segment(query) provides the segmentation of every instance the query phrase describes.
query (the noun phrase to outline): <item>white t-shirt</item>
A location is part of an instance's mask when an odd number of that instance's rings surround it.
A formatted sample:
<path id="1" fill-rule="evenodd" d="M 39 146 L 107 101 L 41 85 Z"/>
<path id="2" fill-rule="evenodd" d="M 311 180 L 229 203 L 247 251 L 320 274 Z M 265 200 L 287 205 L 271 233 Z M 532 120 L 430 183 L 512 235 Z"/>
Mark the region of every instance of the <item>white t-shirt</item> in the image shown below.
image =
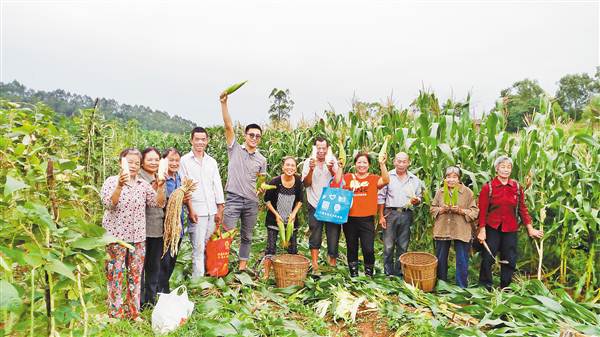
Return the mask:
<path id="1" fill-rule="evenodd" d="M 213 215 L 217 213 L 217 204 L 224 204 L 224 193 L 218 166 L 216 160 L 205 152 L 201 159 L 195 157 L 192 151 L 180 158 L 180 168 L 179 172 L 182 179 L 185 178 L 191 179 L 197 183 L 197 188 L 192 194 L 191 202 L 195 212 L 200 216 Z"/>
<path id="2" fill-rule="evenodd" d="M 316 208 L 324 187 L 328 186 L 332 176 L 325 162 L 321 163 L 317 162 L 313 171 L 312 182 L 311 186 L 305 188 L 306 192 L 307 200 L 311 206 Z M 303 163 L 302 178 L 303 181 L 310 171 L 309 163 L 311 158 L 307 158 Z M 337 160 L 334 160 L 333 171 L 334 169 L 334 173 L 338 168 Z"/>

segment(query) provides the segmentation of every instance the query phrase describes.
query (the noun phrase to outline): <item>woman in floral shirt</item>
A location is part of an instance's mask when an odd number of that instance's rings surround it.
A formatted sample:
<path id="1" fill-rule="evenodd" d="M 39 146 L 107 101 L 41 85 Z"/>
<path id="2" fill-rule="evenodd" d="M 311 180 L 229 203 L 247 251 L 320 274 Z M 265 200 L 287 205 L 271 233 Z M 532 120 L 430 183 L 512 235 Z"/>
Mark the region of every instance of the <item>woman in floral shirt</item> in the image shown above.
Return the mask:
<path id="1" fill-rule="evenodd" d="M 129 167 L 129 172 L 121 171 L 119 175 L 107 178 L 103 185 L 101 193 L 103 203 L 105 210 L 102 223 L 107 232 L 114 237 L 127 243 L 134 248 L 128 248 L 119 243 L 108 244 L 106 248 L 109 257 L 106 263 L 109 316 L 115 318 L 129 318 L 133 320 L 139 319 L 140 303 L 141 274 L 144 263 L 145 251 L 146 227 L 145 213 L 146 205 L 161 206 L 165 203 L 164 189 L 160 188 L 165 182 L 161 180 L 157 184 L 161 192 L 157 194 L 150 184 L 141 179 L 138 174 L 140 168 L 141 154 L 138 150 L 129 148 L 122 151 L 119 157 L 127 160 Z M 123 306 L 122 289 L 124 273 L 127 269 L 127 290 L 125 307 Z"/>

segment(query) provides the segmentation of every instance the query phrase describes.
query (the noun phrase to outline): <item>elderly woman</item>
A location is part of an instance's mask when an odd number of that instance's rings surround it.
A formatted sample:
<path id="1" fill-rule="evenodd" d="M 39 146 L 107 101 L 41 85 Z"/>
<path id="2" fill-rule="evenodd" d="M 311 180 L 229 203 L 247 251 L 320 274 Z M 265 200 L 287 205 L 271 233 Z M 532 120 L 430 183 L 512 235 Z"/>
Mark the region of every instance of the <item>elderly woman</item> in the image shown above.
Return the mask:
<path id="1" fill-rule="evenodd" d="M 106 263 L 108 300 L 108 312 L 110 318 L 129 318 L 133 320 L 139 320 L 140 303 L 141 275 L 144 263 L 145 255 L 146 223 L 145 212 L 146 206 L 158 207 L 164 205 L 165 199 L 164 193 L 156 193 L 152 186 L 138 176 L 142 156 L 138 150 L 129 148 L 122 151 L 119 158 L 128 161 L 129 172 L 121 171 L 119 175 L 107 178 L 101 189 L 102 200 L 105 210 L 102 222 L 103 226 L 109 234 L 129 244 L 130 249 L 119 243 L 112 243 L 107 245 L 106 250 L 109 257 Z M 126 289 L 127 294 L 125 307 L 123 305 L 122 292 Z M 125 288 L 123 280 L 125 271 L 127 271 L 127 285 Z M 160 189 L 165 181 L 158 181 L 156 186 Z"/>
<path id="2" fill-rule="evenodd" d="M 456 255 L 456 282 L 459 287 L 466 288 L 468 283 L 468 262 L 473 230 L 471 223 L 476 220 L 479 212 L 472 190 L 462 184 L 460 180 L 462 171 L 456 166 L 450 166 L 445 171 L 444 187 L 438 190 L 432 202 L 430 211 L 435 221 L 433 231 L 436 255 L 438 259 L 437 278 L 447 282 L 448 254 L 451 245 L 453 242 Z"/>
<path id="3" fill-rule="evenodd" d="M 343 178 L 344 184 L 343 188 L 354 191 L 352 205 L 349 214 L 347 223 L 343 224 L 343 230 L 347 246 L 347 257 L 350 276 L 354 277 L 358 276 L 358 254 L 359 242 L 361 247 L 364 259 L 365 269 L 365 275 L 373 277 L 374 273 L 374 269 L 375 257 L 374 253 L 375 219 L 378 207 L 378 190 L 389 184 L 390 179 L 386 164 L 387 155 L 378 163 L 381 171 L 381 176 L 369 173 L 371 159 L 367 153 L 362 152 L 357 154 L 354 161 L 355 167 L 355 173 L 347 173 L 343 175 L 343 169 L 337 169 L 333 185 L 331 186 L 339 186 Z"/>
<path id="4" fill-rule="evenodd" d="M 303 191 L 302 179 L 297 174 L 297 161 L 292 157 L 285 157 L 283 161 L 282 174 L 276 177 L 269 182 L 270 185 L 276 186 L 276 188 L 271 190 L 266 191 L 264 198 L 266 206 L 268 210 L 265 221 L 267 228 L 267 245 L 265 254 L 263 279 L 268 279 L 270 270 L 272 263 L 271 259 L 275 255 L 279 231 L 277 223 L 282 221 L 286 228 L 288 221 L 294 222 L 294 227 L 287 251 L 290 254 L 297 254 L 297 229 L 299 224 L 297 215 L 302 205 Z"/>
<path id="5" fill-rule="evenodd" d="M 182 182 L 181 177 L 179 173 L 181 154 L 176 148 L 168 148 L 162 153 L 162 158 L 168 160 L 168 166 L 165 185 L 166 187 L 166 194 L 167 202 L 174 191 L 182 186 Z M 162 279 L 162 283 L 160 287 L 164 290 L 165 293 L 170 293 L 169 280 L 173 273 L 177 259 L 177 253 L 172 258 L 168 251 L 162 258 L 162 261 L 165 265 L 164 270 L 166 271 L 166 275 Z M 185 231 L 183 227 L 185 223 L 185 214 L 184 209 L 182 209 L 180 219 L 182 228 L 178 245 L 180 248 L 183 237 Z"/>
<path id="6" fill-rule="evenodd" d="M 492 267 L 496 254 L 500 251 L 501 259 L 509 262 L 501 265 L 500 278 L 500 284 L 502 288 L 506 287 L 510 284 L 516 267 L 517 253 L 517 235 L 519 228 L 518 216 L 527 229 L 529 236 L 533 238 L 543 238 L 543 231 L 534 229 L 531 218 L 528 212 L 523 191 L 517 181 L 510 179 L 513 165 L 512 160 L 506 156 L 500 156 L 494 163 L 495 170 L 497 175 L 493 180 L 483 185 L 479 198 L 479 206 L 480 210 L 478 239 L 480 243 L 487 243 L 491 251 L 491 255 L 484 250 L 480 271 L 479 282 L 489 290 L 493 285 L 492 274 Z"/>
<path id="7" fill-rule="evenodd" d="M 145 212 L 146 228 L 146 252 L 143 275 L 144 277 L 144 286 L 141 300 L 142 306 L 155 304 L 157 299 L 158 293 L 164 293 L 168 291 L 168 263 L 169 257 L 163 256 L 163 252 L 164 204 L 157 207 L 153 205 L 147 205 Z M 158 149 L 154 147 L 148 147 L 142 151 L 142 156 L 140 177 L 152 186 L 156 190 L 161 187 L 161 193 L 165 193 L 165 189 L 164 180 L 159 186 L 159 180 L 157 174 L 161 155 Z"/>

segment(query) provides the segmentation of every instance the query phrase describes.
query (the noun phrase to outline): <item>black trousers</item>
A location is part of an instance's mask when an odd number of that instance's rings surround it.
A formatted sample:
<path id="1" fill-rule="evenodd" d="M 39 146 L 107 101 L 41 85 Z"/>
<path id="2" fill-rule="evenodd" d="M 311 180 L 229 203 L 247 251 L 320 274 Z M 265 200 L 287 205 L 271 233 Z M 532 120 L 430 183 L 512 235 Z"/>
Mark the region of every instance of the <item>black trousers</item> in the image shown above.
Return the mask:
<path id="1" fill-rule="evenodd" d="M 502 232 L 500 226 L 497 230 L 486 225 L 486 241 L 493 255 L 496 256 L 499 251 L 500 255 L 500 260 L 507 260 L 509 264 L 500 264 L 500 285 L 502 288 L 507 287 L 511 283 L 513 274 L 516 269 L 517 251 L 517 236 L 518 232 Z M 482 257 L 482 261 L 480 271 L 479 282 L 488 289 L 493 286 L 492 268 L 495 261 L 493 257 L 484 249 L 481 251 Z"/>
<path id="2" fill-rule="evenodd" d="M 267 227 L 267 246 L 265 252 L 265 256 L 270 257 L 276 255 L 277 247 L 277 243 L 279 240 L 279 230 L 275 230 L 271 228 Z M 288 254 L 297 254 L 298 251 L 297 246 L 297 229 L 295 228 L 292 234 L 289 245 L 287 249 Z"/>
<path id="3" fill-rule="evenodd" d="M 358 255 L 359 243 L 362 250 L 365 265 L 374 265 L 375 261 L 374 248 L 374 243 L 375 229 L 374 216 L 369 216 L 365 217 L 348 217 L 348 222 L 343 225 L 343 231 L 345 236 L 347 247 L 347 254 L 348 264 L 358 261 Z"/>
<path id="4" fill-rule="evenodd" d="M 169 293 L 170 291 L 169 281 L 171 276 L 172 275 L 176 265 L 177 259 L 177 255 L 179 254 L 175 254 L 172 258 L 169 250 L 162 259 L 164 260 L 163 262 L 165 266 L 166 274 L 166 276 L 161 285 L 162 288 L 164 293 Z M 180 249 L 182 241 L 183 241 L 183 237 L 179 239 L 178 248 L 178 253 Z"/>
<path id="5" fill-rule="evenodd" d="M 142 278 L 144 281 L 144 285 L 142 289 L 141 299 L 142 305 L 147 304 L 155 304 L 157 300 L 157 293 L 169 293 L 169 279 L 175 264 L 174 258 L 172 258 L 168 252 L 161 258 L 163 251 L 163 238 L 154 238 L 146 237 L 146 253 Z"/>

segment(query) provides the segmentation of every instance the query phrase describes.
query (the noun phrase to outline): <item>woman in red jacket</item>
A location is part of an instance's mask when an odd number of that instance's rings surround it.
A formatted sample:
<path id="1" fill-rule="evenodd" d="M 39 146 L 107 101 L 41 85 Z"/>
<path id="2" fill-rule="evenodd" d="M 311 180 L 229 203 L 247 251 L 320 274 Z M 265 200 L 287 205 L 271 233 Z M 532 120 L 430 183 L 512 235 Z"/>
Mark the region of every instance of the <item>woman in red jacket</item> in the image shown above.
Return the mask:
<path id="1" fill-rule="evenodd" d="M 484 251 L 481 265 L 479 283 L 489 289 L 493 286 L 492 269 L 496 253 L 500 252 L 501 259 L 509 262 L 501 265 L 500 284 L 502 288 L 509 286 L 516 268 L 517 252 L 517 235 L 519 227 L 518 216 L 527 229 L 529 236 L 533 238 L 542 238 L 544 234 L 542 230 L 533 229 L 531 217 L 528 212 L 523 191 L 518 182 L 509 178 L 512 171 L 512 160 L 506 156 L 500 156 L 494 163 L 497 176 L 491 181 L 483 185 L 479 198 L 479 231 L 477 237 L 480 243 L 486 242 L 494 256 Z"/>

